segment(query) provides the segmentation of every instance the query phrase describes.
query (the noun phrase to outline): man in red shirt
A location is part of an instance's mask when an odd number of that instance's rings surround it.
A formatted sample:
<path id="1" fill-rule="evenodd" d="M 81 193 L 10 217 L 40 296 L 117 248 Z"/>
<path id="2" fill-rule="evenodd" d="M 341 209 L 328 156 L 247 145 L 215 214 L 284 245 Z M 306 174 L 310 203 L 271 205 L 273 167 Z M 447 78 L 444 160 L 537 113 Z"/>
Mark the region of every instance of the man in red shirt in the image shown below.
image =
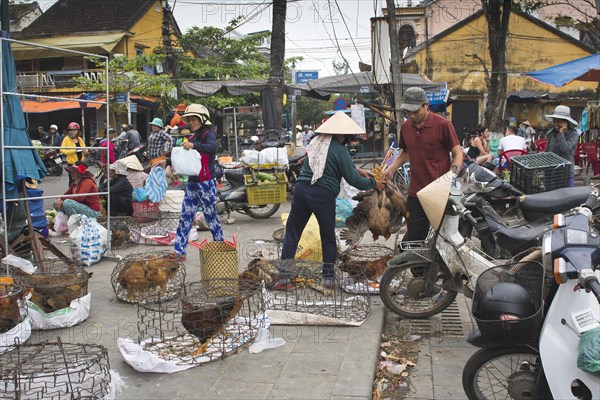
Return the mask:
<path id="1" fill-rule="evenodd" d="M 406 112 L 408 118 L 402 125 L 400 130 L 399 141 L 400 154 L 385 172 L 386 178 L 391 181 L 395 171 L 407 161 L 410 161 L 410 182 L 408 190 L 407 213 L 407 233 L 403 236 L 403 241 L 416 241 L 426 239 L 430 226 L 429 221 L 417 197 L 416 193 L 429 184 L 451 170 L 456 174 L 461 168 L 463 160 L 463 150 L 459 143 L 456 133 L 450 121 L 428 110 L 429 104 L 424 90 L 416 87 L 411 87 L 404 92 L 402 105 L 399 107 Z"/>

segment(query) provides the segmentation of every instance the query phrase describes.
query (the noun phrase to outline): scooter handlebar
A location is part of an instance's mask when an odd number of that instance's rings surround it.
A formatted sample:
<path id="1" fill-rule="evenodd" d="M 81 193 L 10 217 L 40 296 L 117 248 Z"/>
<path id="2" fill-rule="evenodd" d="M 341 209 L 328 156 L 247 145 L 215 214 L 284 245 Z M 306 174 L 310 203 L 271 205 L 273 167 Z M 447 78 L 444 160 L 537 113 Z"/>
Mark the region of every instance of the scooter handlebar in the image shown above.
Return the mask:
<path id="1" fill-rule="evenodd" d="M 600 304 L 600 283 L 595 273 L 591 270 L 583 270 L 579 272 L 579 284 L 587 290 L 593 293 Z"/>

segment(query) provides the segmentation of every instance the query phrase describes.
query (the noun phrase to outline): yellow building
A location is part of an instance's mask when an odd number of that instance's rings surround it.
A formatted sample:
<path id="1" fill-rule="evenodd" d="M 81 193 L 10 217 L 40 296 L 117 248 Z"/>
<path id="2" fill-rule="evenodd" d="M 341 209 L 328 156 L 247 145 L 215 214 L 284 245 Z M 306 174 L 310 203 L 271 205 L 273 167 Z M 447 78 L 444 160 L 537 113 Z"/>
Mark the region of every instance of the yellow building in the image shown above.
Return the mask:
<path id="1" fill-rule="evenodd" d="M 595 53 L 592 49 L 581 42 L 538 19 L 524 13 L 512 11 L 506 47 L 506 70 L 508 74 L 507 104 L 504 119 L 514 118 L 519 121 L 528 120 L 539 126 L 546 124 L 542 115 L 550 113 L 558 103 L 572 106 L 572 115 L 578 116 L 588 100 L 594 98 L 598 83 L 590 82 L 573 82 L 562 87 L 555 87 L 541 84 L 524 76 L 523 73 L 544 68 L 583 57 Z M 452 120 L 458 131 L 462 126 L 471 131 L 482 119 L 484 100 L 487 90 L 485 82 L 487 71 L 491 70 L 491 64 L 488 45 L 488 26 L 483 12 L 479 11 L 461 22 L 442 32 L 429 40 L 411 49 L 402 62 L 407 66 L 413 69 L 406 72 L 430 73 L 428 78 L 437 82 L 447 82 L 450 94 L 455 100 L 450 108 Z"/>
<path id="2" fill-rule="evenodd" d="M 16 63 L 19 86 L 26 93 L 74 98 L 81 94 L 81 89 L 77 87 L 74 78 L 83 77 L 103 82 L 105 71 L 85 56 L 53 49 L 56 48 L 106 56 L 110 59 L 120 55 L 129 58 L 144 54 L 151 54 L 155 48 L 164 46 L 167 37 L 173 47 L 177 46 L 181 33 L 169 8 L 163 7 L 162 0 L 59 0 L 24 30 L 11 36 L 15 39 L 52 48 L 35 47 L 19 43 L 13 43 L 12 48 Z M 35 102 L 23 100 L 24 111 L 40 115 L 30 124 L 46 126 L 52 123 L 58 124 L 61 130 L 71 120 L 77 120 L 80 106 L 77 102 Z M 152 99 L 133 98 L 138 110 L 133 122 L 143 134 L 152 116 Z M 106 116 L 105 111 L 86 112 L 91 136 L 104 134 Z M 167 66 L 149 66 L 148 73 L 164 73 Z M 87 108 L 98 109 L 98 104 L 88 103 Z M 127 122 L 126 118 L 117 122 Z"/>

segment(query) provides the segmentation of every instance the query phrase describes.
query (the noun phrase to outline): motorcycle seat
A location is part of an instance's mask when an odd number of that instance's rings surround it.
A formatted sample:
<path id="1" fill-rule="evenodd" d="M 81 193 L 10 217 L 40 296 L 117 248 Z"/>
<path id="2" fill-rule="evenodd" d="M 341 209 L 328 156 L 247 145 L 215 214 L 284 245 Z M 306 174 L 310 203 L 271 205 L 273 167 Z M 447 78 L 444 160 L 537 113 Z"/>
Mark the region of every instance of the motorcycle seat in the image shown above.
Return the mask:
<path id="1" fill-rule="evenodd" d="M 519 207 L 526 220 L 531 221 L 554 215 L 556 213 L 568 210 L 581 205 L 585 202 L 591 191 L 591 187 L 587 186 L 581 187 L 571 187 L 535 194 L 522 196 L 519 200 Z"/>
<path id="2" fill-rule="evenodd" d="M 295 162 L 301 158 L 302 158 L 306 155 L 295 155 L 288 158 L 289 165 Z"/>
<path id="3" fill-rule="evenodd" d="M 539 244 L 539 241 L 545 232 L 551 228 L 551 220 L 539 221 L 533 224 L 522 225 L 517 227 L 508 227 L 502 228 L 496 232 L 496 237 L 497 243 L 501 249 L 508 251 L 512 256 L 528 248 Z"/>

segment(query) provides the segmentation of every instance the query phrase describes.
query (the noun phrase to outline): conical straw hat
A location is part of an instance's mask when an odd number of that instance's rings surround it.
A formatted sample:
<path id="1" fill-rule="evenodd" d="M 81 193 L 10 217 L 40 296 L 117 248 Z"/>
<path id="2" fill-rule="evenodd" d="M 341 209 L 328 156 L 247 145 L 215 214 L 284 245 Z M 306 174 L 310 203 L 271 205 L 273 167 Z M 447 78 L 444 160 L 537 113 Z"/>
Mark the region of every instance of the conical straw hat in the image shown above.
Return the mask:
<path id="1" fill-rule="evenodd" d="M 417 192 L 417 196 L 431 224 L 435 230 L 438 230 L 443 217 L 451 187 L 453 177 L 453 173 L 449 171 L 419 191 Z"/>
<path id="2" fill-rule="evenodd" d="M 324 123 L 320 127 L 315 130 L 315 133 L 326 134 L 346 134 L 351 135 L 360 134 L 364 134 L 365 132 L 358 124 L 342 111 L 338 111 Z"/>

